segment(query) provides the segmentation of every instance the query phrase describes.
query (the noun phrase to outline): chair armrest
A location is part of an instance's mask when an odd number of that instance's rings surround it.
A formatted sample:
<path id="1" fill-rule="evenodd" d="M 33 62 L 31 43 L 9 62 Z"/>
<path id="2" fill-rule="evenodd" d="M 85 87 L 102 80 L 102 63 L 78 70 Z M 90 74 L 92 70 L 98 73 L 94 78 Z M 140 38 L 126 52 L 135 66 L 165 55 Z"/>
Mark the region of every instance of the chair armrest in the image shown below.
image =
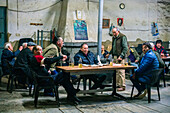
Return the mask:
<path id="1" fill-rule="evenodd" d="M 54 79 L 50 76 L 42 76 L 38 75 L 37 78 L 39 79 L 41 79 L 50 80 L 48 81 L 52 83 L 55 84 Z"/>

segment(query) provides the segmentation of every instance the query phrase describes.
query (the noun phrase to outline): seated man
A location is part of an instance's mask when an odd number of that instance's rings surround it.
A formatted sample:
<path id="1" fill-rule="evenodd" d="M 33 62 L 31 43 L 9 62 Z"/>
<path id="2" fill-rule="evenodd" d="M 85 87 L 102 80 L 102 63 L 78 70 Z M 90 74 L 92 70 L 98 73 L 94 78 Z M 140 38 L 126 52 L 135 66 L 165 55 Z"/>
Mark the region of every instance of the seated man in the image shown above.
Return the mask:
<path id="1" fill-rule="evenodd" d="M 151 77 L 153 75 L 149 75 L 147 74 L 151 71 L 159 68 L 159 64 L 158 60 L 156 56 L 153 52 L 151 47 L 149 43 L 144 43 L 142 46 L 142 50 L 145 55 L 143 57 L 140 63 L 139 67 L 135 72 L 134 74 L 130 76 L 130 80 L 131 80 L 133 84 L 136 88 L 138 90 L 138 94 L 133 97 L 137 98 L 135 97 L 139 98 L 143 98 L 146 94 L 147 92 L 145 85 L 139 83 L 139 82 L 146 83 L 150 83 Z"/>
<path id="2" fill-rule="evenodd" d="M 61 84 L 65 89 L 67 93 L 68 94 L 67 99 L 75 104 L 77 104 L 82 101 L 76 97 L 76 91 L 70 81 L 70 75 L 68 73 L 64 73 L 60 72 L 55 75 L 51 75 L 48 71 L 48 70 L 45 66 L 45 65 L 49 65 L 55 62 L 58 62 L 60 59 L 64 61 L 65 59 L 66 61 L 67 57 L 68 56 L 64 55 L 57 57 L 50 58 L 46 58 L 42 56 L 42 50 L 41 46 L 38 46 L 38 45 L 33 48 L 34 57 L 32 59 L 31 63 L 31 67 L 38 75 L 43 76 L 52 76 L 52 77 L 54 80 L 56 84 Z M 46 84 L 47 83 L 48 85 L 48 81 L 42 81 L 42 84 Z"/>
<path id="3" fill-rule="evenodd" d="M 81 46 L 81 47 L 78 53 L 76 53 L 76 55 L 74 57 L 74 61 L 75 65 L 78 65 L 79 61 L 79 59 L 82 59 L 82 64 L 87 64 L 91 65 L 99 63 L 98 62 L 98 60 L 97 60 L 92 52 L 88 51 L 88 45 L 87 43 L 83 43 Z M 88 77 L 87 78 L 92 80 L 94 83 L 94 84 L 91 89 L 104 88 L 102 84 L 102 82 L 105 80 L 106 76 L 107 75 L 87 75 L 84 77 Z"/>
<path id="4" fill-rule="evenodd" d="M 101 58 L 106 58 L 106 55 L 110 53 L 108 51 L 104 49 L 104 45 L 102 45 L 101 50 L 101 54 L 102 54 Z"/>
<path id="5" fill-rule="evenodd" d="M 156 51 L 162 56 L 168 56 L 168 53 L 167 52 L 162 45 L 162 40 L 158 40 L 157 39 L 156 44 L 154 47 L 154 51 Z"/>
<path id="6" fill-rule="evenodd" d="M 4 75 L 8 75 L 9 73 L 9 71 L 7 67 L 7 62 L 6 64 L 5 58 L 8 62 L 9 60 L 9 62 L 13 67 L 15 62 L 15 57 L 19 54 L 22 49 L 22 46 L 21 46 L 18 48 L 20 49 L 15 52 L 13 52 L 13 47 L 10 42 L 8 42 L 4 44 L 4 50 L 2 52 L 1 60 L 2 66 L 2 70 Z"/>
<path id="7" fill-rule="evenodd" d="M 18 56 L 17 57 L 16 61 L 14 65 L 15 69 L 15 73 L 17 76 L 18 74 L 17 79 L 20 85 L 26 88 L 26 86 L 24 85 L 29 84 L 29 82 L 32 78 L 30 68 L 30 63 L 31 59 L 33 56 L 32 50 L 33 48 L 36 44 L 33 42 L 29 42 L 26 48 L 22 50 Z"/>

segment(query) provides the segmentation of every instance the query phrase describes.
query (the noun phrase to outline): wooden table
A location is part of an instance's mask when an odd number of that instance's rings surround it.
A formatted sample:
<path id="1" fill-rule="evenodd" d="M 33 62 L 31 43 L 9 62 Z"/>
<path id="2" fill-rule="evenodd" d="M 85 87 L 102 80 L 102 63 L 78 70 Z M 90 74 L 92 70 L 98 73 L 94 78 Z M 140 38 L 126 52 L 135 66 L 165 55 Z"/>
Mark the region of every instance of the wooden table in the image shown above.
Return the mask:
<path id="1" fill-rule="evenodd" d="M 113 73 L 113 80 L 112 84 L 113 90 L 112 88 L 112 93 L 113 97 L 114 95 L 122 98 L 126 99 L 126 98 L 116 92 L 116 72 L 114 72 L 115 70 L 120 69 L 133 69 L 131 70 L 138 68 L 134 66 L 126 66 L 123 65 L 119 66 L 106 66 L 98 67 L 100 66 L 92 67 L 88 66 L 90 67 L 82 66 L 84 67 L 80 68 L 77 66 L 72 67 L 66 66 L 57 66 L 58 69 L 63 71 L 64 72 L 70 73 L 70 75 L 74 74 L 83 75 L 95 74 L 108 73 Z"/>

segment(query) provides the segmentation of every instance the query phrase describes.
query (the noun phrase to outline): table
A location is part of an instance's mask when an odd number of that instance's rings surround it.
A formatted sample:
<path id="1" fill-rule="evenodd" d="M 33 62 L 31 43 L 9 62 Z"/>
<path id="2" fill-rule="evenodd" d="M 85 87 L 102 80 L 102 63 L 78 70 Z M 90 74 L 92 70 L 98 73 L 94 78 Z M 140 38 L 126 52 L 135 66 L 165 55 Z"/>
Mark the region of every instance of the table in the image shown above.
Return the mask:
<path id="1" fill-rule="evenodd" d="M 94 74 L 109 73 L 113 73 L 113 79 L 112 86 L 114 90 L 112 90 L 112 96 L 115 96 L 113 95 L 126 99 L 125 97 L 121 95 L 116 92 L 116 72 L 114 72 L 115 70 L 120 69 L 133 69 L 131 70 L 138 68 L 134 66 L 128 66 L 130 65 L 126 66 L 122 65 L 120 66 L 100 66 L 102 67 L 98 66 L 94 67 L 88 66 L 89 67 L 85 66 L 82 66 L 84 67 L 80 68 L 77 66 L 72 67 L 66 66 L 57 66 L 57 70 L 58 69 L 64 72 L 70 73 L 70 75 L 75 74 L 83 75 Z"/>
<path id="2" fill-rule="evenodd" d="M 170 61 L 170 56 L 166 57 L 167 56 L 161 56 L 162 60 L 165 62 L 166 61 Z"/>

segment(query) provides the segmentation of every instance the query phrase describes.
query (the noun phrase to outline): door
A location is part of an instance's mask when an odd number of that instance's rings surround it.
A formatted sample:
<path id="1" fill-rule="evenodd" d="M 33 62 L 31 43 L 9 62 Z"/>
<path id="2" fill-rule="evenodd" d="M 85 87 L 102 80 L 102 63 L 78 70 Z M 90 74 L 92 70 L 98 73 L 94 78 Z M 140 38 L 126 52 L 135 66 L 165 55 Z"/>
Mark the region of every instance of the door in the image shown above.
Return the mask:
<path id="1" fill-rule="evenodd" d="M 7 24 L 6 13 L 6 9 L 8 8 L 4 7 L 0 7 L 0 64 L 1 62 L 1 57 L 2 51 L 4 48 L 4 44 L 7 40 Z"/>

